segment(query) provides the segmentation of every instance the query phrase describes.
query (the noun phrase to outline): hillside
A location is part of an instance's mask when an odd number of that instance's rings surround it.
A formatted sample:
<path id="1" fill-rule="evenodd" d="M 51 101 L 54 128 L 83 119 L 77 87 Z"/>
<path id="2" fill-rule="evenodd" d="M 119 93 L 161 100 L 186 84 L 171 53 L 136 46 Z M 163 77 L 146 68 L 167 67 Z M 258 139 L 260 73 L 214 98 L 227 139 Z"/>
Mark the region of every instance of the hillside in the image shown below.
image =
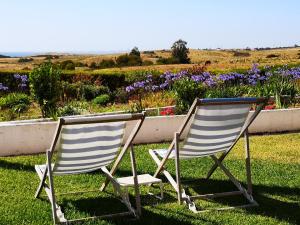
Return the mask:
<path id="1" fill-rule="evenodd" d="M 147 51 L 141 52 L 142 59 L 152 61 L 154 65 L 146 66 L 124 67 L 120 68 L 98 69 L 97 72 L 131 71 L 152 70 L 166 71 L 167 70 L 178 70 L 188 68 L 193 66 L 196 64 L 202 64 L 207 61 L 211 62 L 210 70 L 229 70 L 239 68 L 249 68 L 254 63 L 258 63 L 261 65 L 294 64 L 300 64 L 300 47 L 295 48 L 272 49 L 268 50 L 204 50 L 190 49 L 190 56 L 192 64 L 156 65 L 155 64 L 160 57 L 169 57 L 172 53 L 168 50 L 163 50 Z M 28 70 L 48 59 L 46 55 L 42 56 L 32 56 L 26 58 L 31 58 L 34 60 L 27 62 L 19 62 L 19 58 L 0 58 L 0 71 L 9 70 Z M 89 65 L 93 62 L 98 63 L 104 59 L 114 59 L 122 54 L 92 55 L 79 55 L 65 54 L 63 55 L 58 55 L 52 58 L 52 62 L 61 62 L 67 60 L 71 60 L 75 62 L 78 62 Z M 91 69 L 87 67 L 76 67 L 76 70 L 83 71 L 91 71 Z"/>

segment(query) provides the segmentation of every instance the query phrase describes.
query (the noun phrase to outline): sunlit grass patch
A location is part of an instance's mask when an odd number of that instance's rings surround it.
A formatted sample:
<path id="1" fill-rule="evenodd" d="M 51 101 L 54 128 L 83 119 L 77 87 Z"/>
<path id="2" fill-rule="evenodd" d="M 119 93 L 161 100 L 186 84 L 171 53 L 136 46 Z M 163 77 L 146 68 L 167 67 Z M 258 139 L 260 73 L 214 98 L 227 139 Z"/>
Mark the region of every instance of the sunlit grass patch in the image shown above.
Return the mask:
<path id="1" fill-rule="evenodd" d="M 251 158 L 255 160 L 256 159 L 265 160 L 284 163 L 300 163 L 300 133 L 296 133 L 292 134 L 288 134 L 266 135 L 254 135 L 250 137 Z M 241 139 L 233 150 L 230 155 L 231 158 L 237 158 L 241 159 L 245 157 L 244 145 L 244 141 L 241 137 Z"/>

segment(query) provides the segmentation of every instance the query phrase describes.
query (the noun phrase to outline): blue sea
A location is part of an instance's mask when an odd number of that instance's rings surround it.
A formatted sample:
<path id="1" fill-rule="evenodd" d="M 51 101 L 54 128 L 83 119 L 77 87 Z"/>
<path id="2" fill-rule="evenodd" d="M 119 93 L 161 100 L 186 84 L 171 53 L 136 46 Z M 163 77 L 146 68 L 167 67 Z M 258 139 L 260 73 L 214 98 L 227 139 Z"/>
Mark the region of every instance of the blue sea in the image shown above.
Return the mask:
<path id="1" fill-rule="evenodd" d="M 40 53 L 32 52 L 0 52 L 0 55 L 3 55 L 13 57 L 23 57 L 35 55 L 39 54 Z"/>
<path id="2" fill-rule="evenodd" d="M 37 55 L 55 54 L 91 54 L 105 54 L 122 53 L 127 51 L 121 50 L 119 51 L 83 51 L 79 51 L 61 52 L 25 52 L 0 52 L 0 55 L 3 55 L 13 57 L 25 57 Z"/>

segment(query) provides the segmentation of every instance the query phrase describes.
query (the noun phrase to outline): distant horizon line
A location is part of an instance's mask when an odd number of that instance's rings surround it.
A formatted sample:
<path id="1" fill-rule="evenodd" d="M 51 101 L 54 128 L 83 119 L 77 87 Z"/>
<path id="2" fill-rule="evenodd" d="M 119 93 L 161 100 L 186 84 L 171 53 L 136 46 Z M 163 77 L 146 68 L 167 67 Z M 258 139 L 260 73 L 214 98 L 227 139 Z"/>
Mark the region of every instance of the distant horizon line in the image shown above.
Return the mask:
<path id="1" fill-rule="evenodd" d="M 50 54 L 48 55 L 61 54 L 66 54 L 64 55 L 73 54 L 80 54 L 78 55 L 87 54 L 103 54 L 101 55 L 110 54 L 125 53 L 130 52 L 131 48 L 127 50 L 110 50 L 96 51 L 98 50 L 88 51 L 81 50 L 77 51 L 75 50 L 67 51 L 0 51 L 0 55 L 2 55 L 12 57 L 24 57 L 28 56 L 45 55 Z M 300 47 L 300 45 L 296 44 L 295 44 L 291 46 L 287 46 L 267 47 L 259 47 L 231 48 L 219 48 L 221 47 L 213 48 L 190 48 L 188 49 L 197 50 L 244 50 L 251 49 L 249 50 L 260 49 L 272 49 L 291 48 L 295 48 Z M 171 50 L 169 49 L 171 48 L 167 48 L 163 49 L 154 49 L 140 50 L 141 52 L 146 51 Z"/>

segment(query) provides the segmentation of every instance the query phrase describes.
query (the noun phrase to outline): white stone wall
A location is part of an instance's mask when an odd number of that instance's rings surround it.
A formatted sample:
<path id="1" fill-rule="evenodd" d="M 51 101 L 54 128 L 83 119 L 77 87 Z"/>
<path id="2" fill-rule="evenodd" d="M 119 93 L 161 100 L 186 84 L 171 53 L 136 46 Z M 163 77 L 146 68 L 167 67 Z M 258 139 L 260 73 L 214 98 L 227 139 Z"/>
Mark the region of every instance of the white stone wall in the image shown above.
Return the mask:
<path id="1" fill-rule="evenodd" d="M 0 123 L 0 156 L 31 154 L 45 152 L 50 146 L 55 130 L 56 122 L 31 120 L 29 121 L 24 121 L 4 122 Z M 252 133 L 268 133 L 288 131 L 300 131 L 300 109 L 285 109 L 281 110 L 266 110 L 262 111 L 250 127 L 249 132 Z M 142 127 L 138 135 L 136 136 L 135 143 L 151 143 L 169 141 L 173 138 L 174 132 L 178 130 L 185 116 L 183 115 L 178 115 L 176 116 L 166 116 L 150 117 L 146 118 Z M 125 134 L 125 138 L 128 136 L 134 125 L 134 121 L 128 122 Z"/>

